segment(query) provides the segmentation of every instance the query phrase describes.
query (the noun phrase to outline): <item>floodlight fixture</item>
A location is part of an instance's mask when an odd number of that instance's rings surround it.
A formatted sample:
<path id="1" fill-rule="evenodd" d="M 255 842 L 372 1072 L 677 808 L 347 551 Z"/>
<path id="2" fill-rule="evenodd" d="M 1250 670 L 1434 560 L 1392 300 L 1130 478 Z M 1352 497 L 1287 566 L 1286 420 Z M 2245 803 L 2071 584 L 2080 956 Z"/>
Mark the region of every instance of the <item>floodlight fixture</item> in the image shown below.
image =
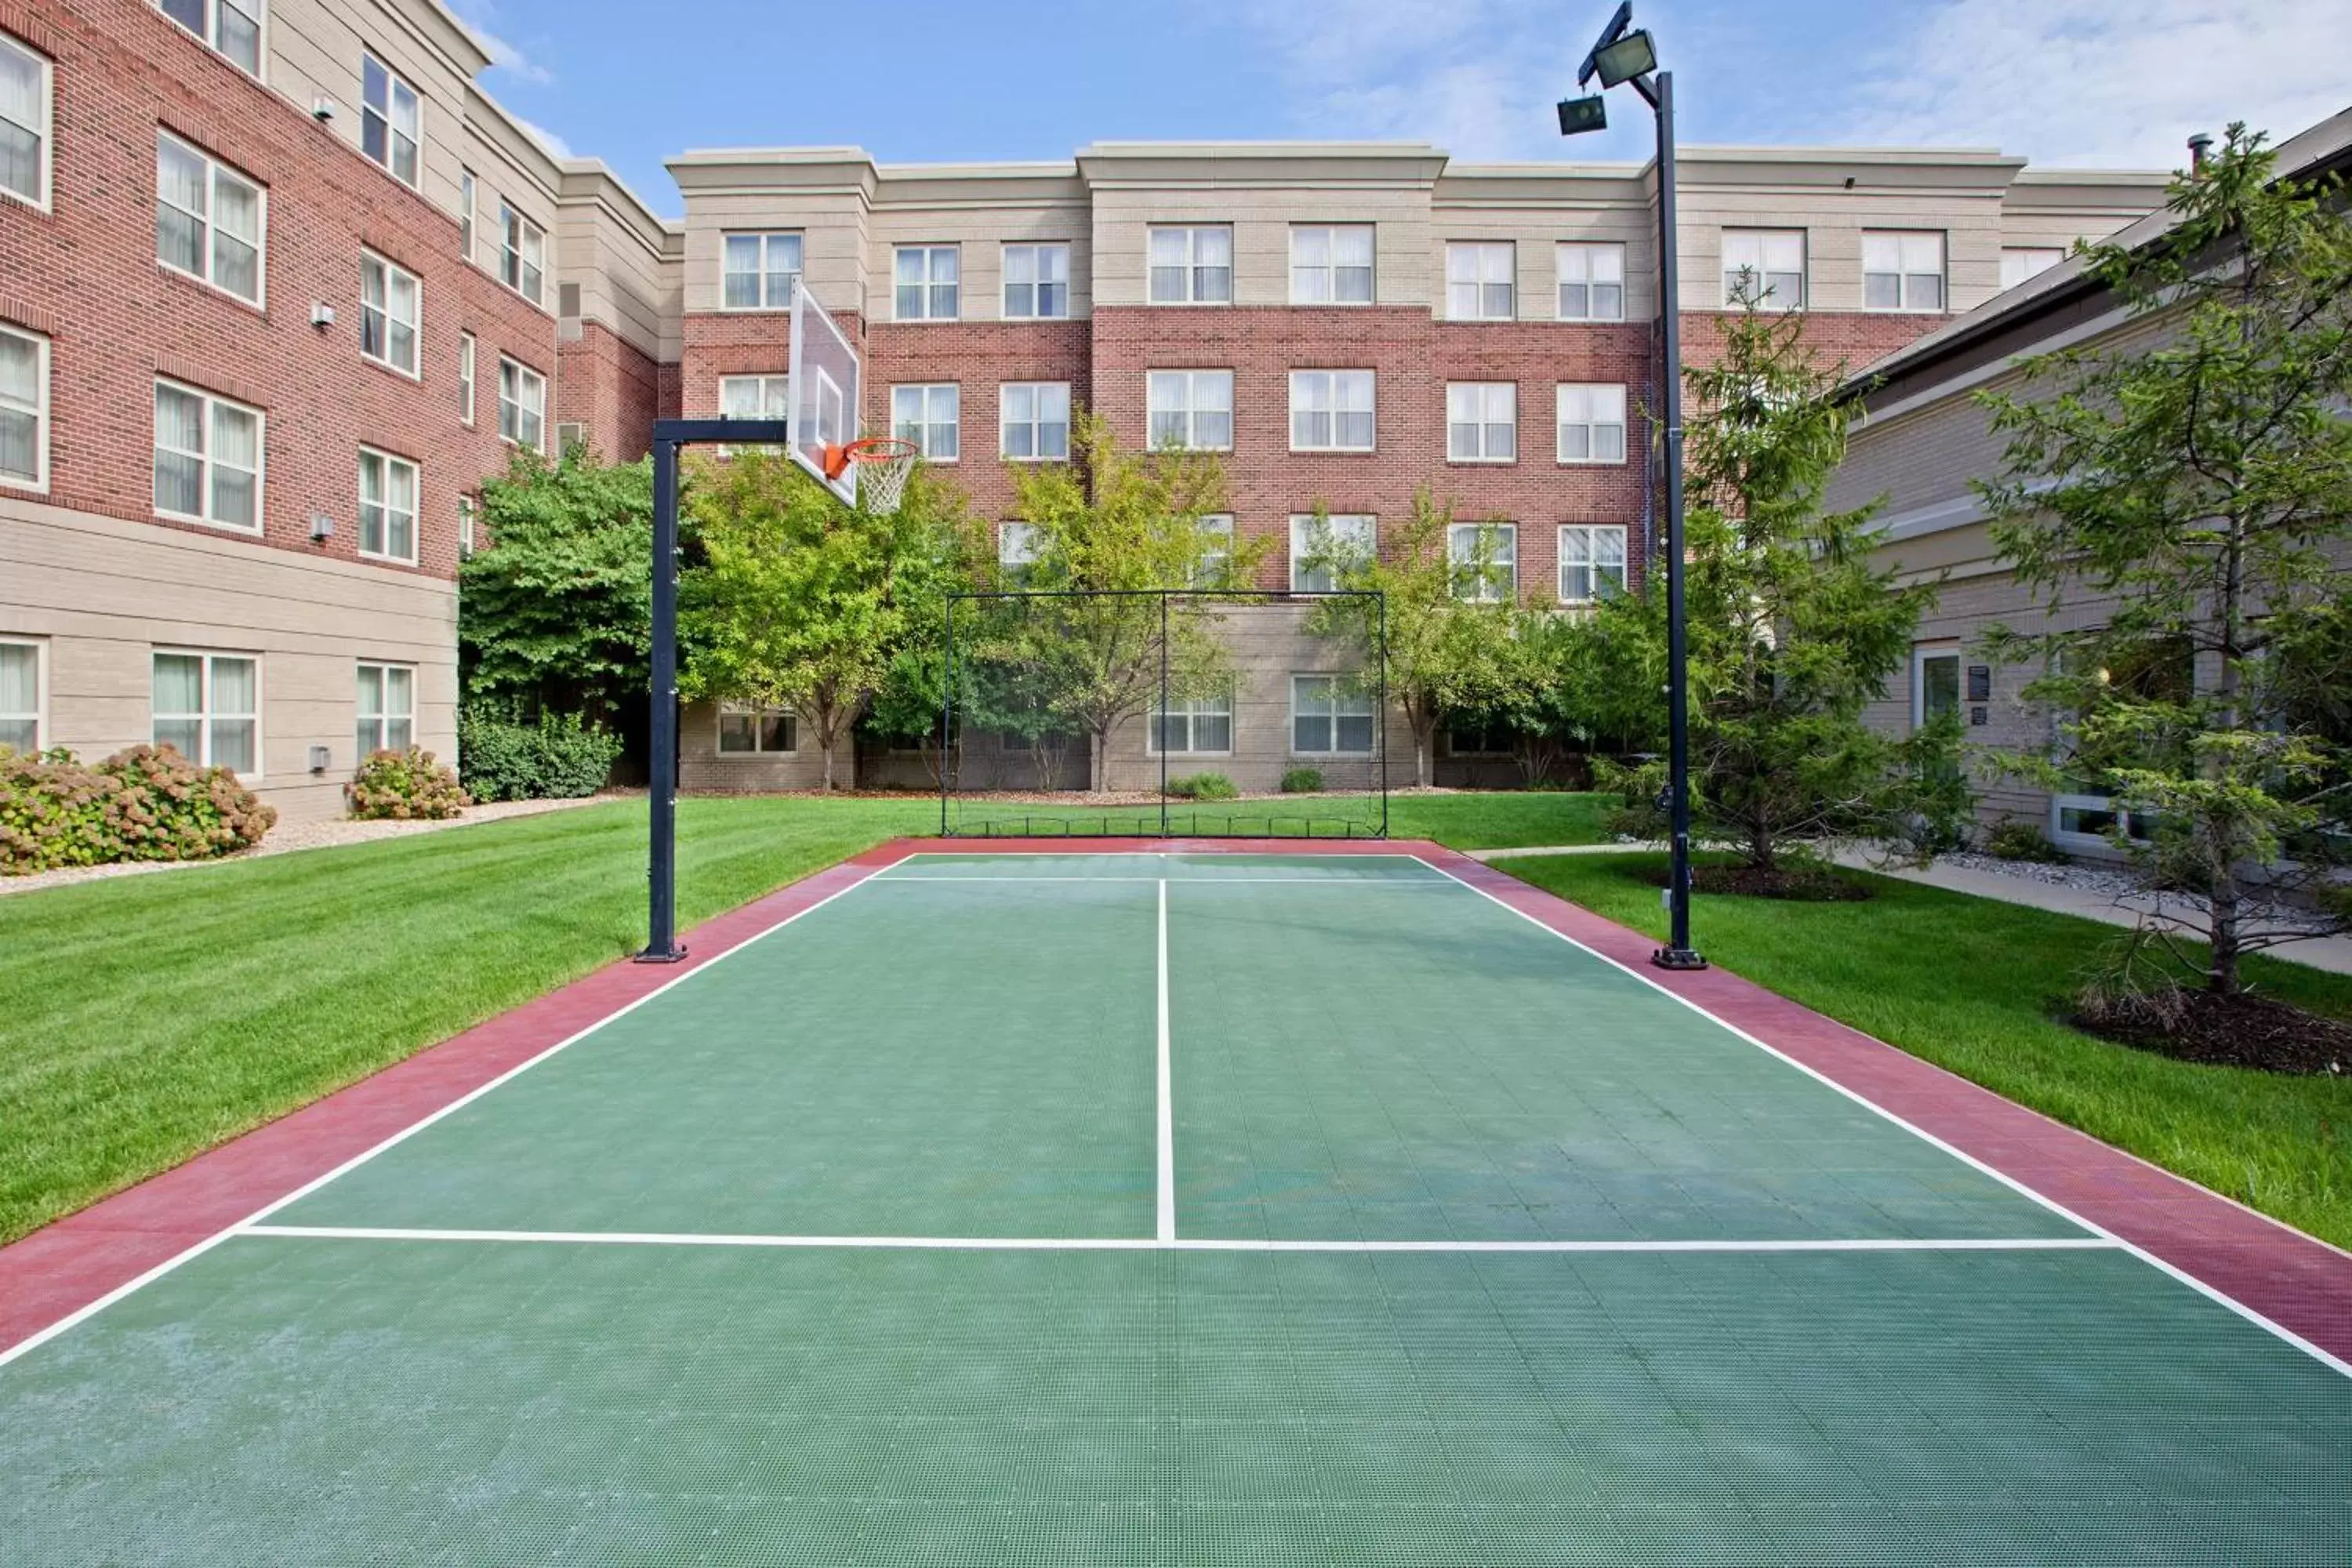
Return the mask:
<path id="1" fill-rule="evenodd" d="M 1565 136 L 1602 130 L 1606 127 L 1605 100 L 1601 94 L 1563 100 L 1557 105 L 1560 133 Z"/>
<path id="2" fill-rule="evenodd" d="M 1596 69 L 1604 89 L 1648 75 L 1657 68 L 1657 57 L 1650 33 L 1645 29 L 1635 29 L 1625 34 L 1615 41 L 1596 50 L 1593 58 Z"/>
<path id="3" fill-rule="evenodd" d="M 1580 67 L 1577 81 L 1580 88 L 1586 86 L 1595 72 L 1597 58 L 1601 51 L 1615 42 L 1624 32 L 1630 24 L 1633 11 L 1632 0 L 1622 0 Z"/>

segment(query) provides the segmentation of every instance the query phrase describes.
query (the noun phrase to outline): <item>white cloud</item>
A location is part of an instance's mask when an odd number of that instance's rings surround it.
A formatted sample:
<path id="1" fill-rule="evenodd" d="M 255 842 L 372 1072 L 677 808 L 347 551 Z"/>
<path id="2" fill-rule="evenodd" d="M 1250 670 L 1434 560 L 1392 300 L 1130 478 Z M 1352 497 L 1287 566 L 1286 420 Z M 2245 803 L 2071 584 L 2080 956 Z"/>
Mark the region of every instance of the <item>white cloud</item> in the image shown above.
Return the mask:
<path id="1" fill-rule="evenodd" d="M 541 87 L 553 84 L 553 72 L 529 58 L 518 47 L 489 29 L 488 24 L 496 15 L 495 5 L 484 2 L 457 8 L 460 18 L 491 58 L 491 69 L 506 71 L 520 79 Z"/>
<path id="2" fill-rule="evenodd" d="M 560 160 L 569 160 L 576 155 L 567 142 L 556 133 L 520 116 L 512 116 L 516 123 L 547 150 L 551 155 Z"/>

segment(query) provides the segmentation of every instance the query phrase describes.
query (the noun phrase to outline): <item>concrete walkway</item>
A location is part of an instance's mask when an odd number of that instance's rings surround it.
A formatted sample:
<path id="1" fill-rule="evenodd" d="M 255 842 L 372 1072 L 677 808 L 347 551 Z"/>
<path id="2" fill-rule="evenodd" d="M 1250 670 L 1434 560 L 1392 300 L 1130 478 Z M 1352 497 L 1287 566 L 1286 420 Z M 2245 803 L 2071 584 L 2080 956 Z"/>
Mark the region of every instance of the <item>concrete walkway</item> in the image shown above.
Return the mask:
<path id="1" fill-rule="evenodd" d="M 2046 883 L 2023 878 L 1938 864 L 1925 868 L 1875 864 L 1864 850 L 1847 849 L 1835 856 L 1840 864 L 1935 888 L 2079 917 L 2117 926 L 2135 925 L 2144 912 L 2164 913 L 2157 899 L 2148 895 L 2121 895 Z M 2352 937 L 2328 937 L 2300 941 L 2266 951 L 2267 956 L 2337 973 L 2352 974 Z M 1470 851 L 1471 858 L 1487 862 L 1523 858 L 1629 852 L 1645 847 L 1614 844 L 1513 847 Z"/>

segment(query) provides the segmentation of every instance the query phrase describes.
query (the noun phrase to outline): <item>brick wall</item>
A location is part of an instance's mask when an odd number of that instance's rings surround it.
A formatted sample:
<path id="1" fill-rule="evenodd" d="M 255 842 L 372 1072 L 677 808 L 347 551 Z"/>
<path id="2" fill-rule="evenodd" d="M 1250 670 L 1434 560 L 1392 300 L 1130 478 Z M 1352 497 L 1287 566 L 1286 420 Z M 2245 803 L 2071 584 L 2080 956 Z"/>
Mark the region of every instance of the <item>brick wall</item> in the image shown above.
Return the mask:
<path id="1" fill-rule="evenodd" d="M 554 421 L 584 423 L 591 434 L 591 445 L 607 461 L 635 461 L 650 450 L 653 423 L 661 410 L 661 366 L 599 322 L 583 321 L 581 336 L 560 344 Z"/>

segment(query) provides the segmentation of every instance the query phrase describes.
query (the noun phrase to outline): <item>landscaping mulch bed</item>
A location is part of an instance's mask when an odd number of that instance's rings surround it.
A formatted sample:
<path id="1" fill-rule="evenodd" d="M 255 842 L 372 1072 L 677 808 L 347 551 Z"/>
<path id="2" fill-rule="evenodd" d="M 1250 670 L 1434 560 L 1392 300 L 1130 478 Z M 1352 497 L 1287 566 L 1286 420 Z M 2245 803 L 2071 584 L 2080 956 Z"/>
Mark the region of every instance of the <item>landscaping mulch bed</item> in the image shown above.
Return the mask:
<path id="1" fill-rule="evenodd" d="M 2352 1074 L 2352 1024 L 2310 1013 L 2273 998 L 2242 993 L 2226 996 L 2202 992 L 2181 994 L 2182 1015 L 2169 1029 L 2153 1016 L 2137 1018 L 2128 1013 L 2095 1020 L 2077 1014 L 2070 1020 L 2075 1026 L 2103 1038 L 2193 1062 L 2255 1068 L 2285 1074 Z"/>
<path id="2" fill-rule="evenodd" d="M 1811 866 L 1785 866 L 1765 869 L 1743 864 L 1701 865 L 1693 868 L 1693 889 L 1697 893 L 1722 894 L 1808 902 L 1862 901 L 1875 896 L 1868 885 L 1828 868 Z M 1660 888 L 1668 885 L 1669 874 L 1662 868 L 1651 874 L 1649 879 Z"/>

